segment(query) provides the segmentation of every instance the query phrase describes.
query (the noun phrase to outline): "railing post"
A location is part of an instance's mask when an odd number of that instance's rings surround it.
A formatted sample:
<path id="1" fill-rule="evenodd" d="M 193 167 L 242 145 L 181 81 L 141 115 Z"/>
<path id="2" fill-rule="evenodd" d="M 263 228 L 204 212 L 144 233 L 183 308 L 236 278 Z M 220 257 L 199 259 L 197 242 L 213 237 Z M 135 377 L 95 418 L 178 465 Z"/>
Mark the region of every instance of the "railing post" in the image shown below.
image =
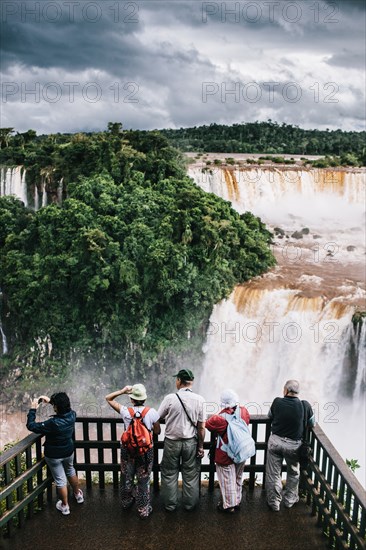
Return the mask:
<path id="1" fill-rule="evenodd" d="M 213 432 L 212 431 L 210 440 L 209 471 L 209 491 L 212 492 L 214 491 L 215 471 L 215 458 L 216 442 L 216 438 Z"/>
<path id="2" fill-rule="evenodd" d="M 36 458 L 37 462 L 41 462 L 42 458 L 42 447 L 41 438 L 38 438 L 36 442 Z M 42 469 L 39 469 L 37 473 L 37 485 L 41 484 L 43 480 L 43 473 Z M 43 494 L 42 492 L 38 495 L 38 499 L 37 499 L 39 508 L 40 507 L 41 509 L 43 505 Z"/>
<path id="3" fill-rule="evenodd" d="M 158 435 L 154 434 L 153 437 L 153 488 L 154 492 L 158 492 L 159 490 L 159 440 Z"/>
<path id="4" fill-rule="evenodd" d="M 256 454 L 253 455 L 250 460 L 250 465 L 254 467 L 253 468 L 250 473 L 249 478 L 249 490 L 253 491 L 255 487 L 256 471 L 255 473 L 256 459 Z M 252 423 L 252 437 L 254 440 L 256 445 L 257 445 L 258 439 L 258 425 L 257 421 L 256 421 Z"/>
<path id="5" fill-rule="evenodd" d="M 104 420 L 100 419 L 97 422 L 97 435 L 98 443 L 102 442 L 103 440 L 103 421 Z M 100 489 L 104 489 L 105 487 L 105 475 L 104 471 L 99 471 L 99 485 Z M 104 451 L 103 447 L 98 446 L 98 463 L 104 465 Z"/>
<path id="6" fill-rule="evenodd" d="M 118 441 L 117 436 L 116 422 L 111 420 L 110 427 L 111 441 Z M 118 488 L 119 484 L 119 472 L 117 471 L 113 471 L 113 484 L 115 488 Z M 113 447 L 112 452 L 112 463 L 114 464 L 118 464 L 118 449 Z"/>

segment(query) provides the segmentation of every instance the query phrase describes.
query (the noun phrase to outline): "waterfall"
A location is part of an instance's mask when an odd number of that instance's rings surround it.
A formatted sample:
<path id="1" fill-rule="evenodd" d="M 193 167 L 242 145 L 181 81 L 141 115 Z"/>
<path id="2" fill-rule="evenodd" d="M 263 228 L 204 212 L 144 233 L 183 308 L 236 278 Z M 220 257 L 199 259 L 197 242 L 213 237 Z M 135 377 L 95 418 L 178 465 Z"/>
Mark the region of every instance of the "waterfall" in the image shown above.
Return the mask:
<path id="1" fill-rule="evenodd" d="M 343 374 L 344 358 L 348 345 L 353 308 L 336 299 L 328 301 L 320 296 L 308 297 L 297 290 L 283 289 L 259 289 L 250 284 L 236 288 L 228 300 L 216 305 L 210 319 L 205 348 L 205 365 L 201 380 L 202 391 L 209 400 L 216 400 L 223 386 L 234 387 L 245 401 L 255 403 L 256 414 L 266 414 L 273 396 L 277 395 L 286 379 L 300 379 L 303 395 L 321 408 L 330 402 L 338 399 Z M 354 382 L 354 395 L 362 392 L 362 377 L 358 366 Z"/>
<path id="2" fill-rule="evenodd" d="M 234 208 L 241 212 L 246 210 L 255 212 L 258 207 L 272 204 L 299 194 L 304 198 L 313 199 L 321 194 L 338 196 L 350 203 L 365 201 L 365 171 L 352 172 L 341 170 L 300 170 L 271 168 L 271 169 L 254 168 L 248 169 L 218 168 L 202 168 L 191 166 L 188 173 L 201 188 L 232 202 Z"/>
<path id="3" fill-rule="evenodd" d="M 48 202 L 47 197 L 46 184 L 47 183 L 43 182 L 42 187 L 42 207 L 46 207 Z"/>
<path id="4" fill-rule="evenodd" d="M 236 288 L 230 297 L 214 307 L 210 320 L 204 350 L 205 356 L 199 389 L 207 400 L 216 402 L 223 387 L 234 387 L 252 414 L 266 414 L 274 397 L 281 396 L 284 382 L 292 377 L 300 381 L 302 398 L 312 403 L 317 420 L 344 458 L 357 458 L 363 467 L 355 473 L 366 487 L 365 472 L 365 405 L 366 321 L 353 325 L 352 316 L 356 310 L 365 310 L 365 170 L 332 170 L 222 167 L 206 168 L 191 166 L 188 173 L 202 189 L 228 200 L 239 214 L 249 210 L 262 219 L 275 232 L 273 249 L 279 265 L 270 272 Z"/>
<path id="5" fill-rule="evenodd" d="M 50 191 L 47 191 L 47 180 L 45 176 L 41 176 L 41 182 L 34 185 L 33 201 L 29 204 L 28 199 L 28 191 L 26 181 L 26 170 L 21 166 L 11 168 L 7 167 L 1 167 L 0 196 L 14 195 L 20 199 L 26 207 L 30 206 L 34 207 L 34 210 L 38 210 L 41 207 L 46 207 L 49 202 L 49 195 Z M 56 199 L 58 204 L 62 204 L 63 188 L 63 178 L 61 178 L 56 190 Z"/>
<path id="6" fill-rule="evenodd" d="M 5 355 L 9 352 L 8 351 L 7 339 L 3 329 L 1 320 L 2 306 L 2 292 L 0 288 L 0 332 L 2 343 L 2 354 Z"/>
<path id="7" fill-rule="evenodd" d="M 364 397 L 366 389 L 366 319 L 362 319 L 362 321 L 355 324 L 350 322 L 346 335 L 344 350 L 344 370 L 342 382 L 346 394 L 351 395 L 353 399 L 357 402 L 361 401 Z"/>
<path id="8" fill-rule="evenodd" d="M 12 168 L 4 167 L 1 168 L 0 196 L 13 195 L 17 197 L 23 202 L 25 206 L 28 206 L 27 190 L 26 181 L 26 170 L 21 166 L 17 166 Z"/>
<path id="9" fill-rule="evenodd" d="M 343 457 L 357 459 L 361 467 L 356 473 L 359 480 L 365 487 L 365 418 L 366 320 L 354 327 L 352 321 L 353 307 L 336 299 L 329 301 L 320 296 L 307 296 L 295 289 L 259 289 L 249 283 L 236 288 L 230 297 L 215 306 L 210 319 L 204 347 L 204 364 L 199 385 L 199 392 L 204 395 L 208 402 L 216 403 L 223 388 L 234 388 L 251 414 L 267 414 L 270 405 L 275 397 L 281 397 L 284 383 L 289 379 L 300 380 L 301 393 L 300 398 L 308 400 L 313 408 L 316 420 L 322 427 Z"/>
<path id="10" fill-rule="evenodd" d="M 8 353 L 8 349 L 6 336 L 3 330 L 1 322 L 0 323 L 0 332 L 2 340 L 2 354 L 5 355 Z"/>
<path id="11" fill-rule="evenodd" d="M 39 194 L 37 185 L 35 185 L 34 200 L 34 208 L 36 212 L 39 208 Z"/>
<path id="12" fill-rule="evenodd" d="M 62 204 L 63 194 L 63 179 L 62 177 L 59 183 L 58 182 L 57 191 L 57 201 L 60 206 Z"/>

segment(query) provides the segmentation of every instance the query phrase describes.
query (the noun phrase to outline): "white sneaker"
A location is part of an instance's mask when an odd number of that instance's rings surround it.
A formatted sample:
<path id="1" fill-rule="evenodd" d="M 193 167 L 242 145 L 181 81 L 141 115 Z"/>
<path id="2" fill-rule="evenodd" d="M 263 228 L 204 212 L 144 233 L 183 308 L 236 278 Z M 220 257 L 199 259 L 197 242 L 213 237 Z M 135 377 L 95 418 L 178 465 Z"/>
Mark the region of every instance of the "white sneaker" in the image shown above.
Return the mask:
<path id="1" fill-rule="evenodd" d="M 299 496 L 297 496 L 297 498 L 293 503 L 289 503 L 286 501 L 284 501 L 284 505 L 286 508 L 290 508 L 295 504 L 299 502 Z"/>
<path id="2" fill-rule="evenodd" d="M 61 500 L 59 500 L 58 502 L 57 500 L 56 506 L 57 510 L 58 510 L 64 515 L 68 515 L 70 514 L 70 510 L 69 505 L 63 505 Z"/>
<path id="3" fill-rule="evenodd" d="M 78 504 L 80 504 L 84 502 L 84 499 L 83 492 L 80 488 L 77 494 L 74 493 L 74 496 Z"/>

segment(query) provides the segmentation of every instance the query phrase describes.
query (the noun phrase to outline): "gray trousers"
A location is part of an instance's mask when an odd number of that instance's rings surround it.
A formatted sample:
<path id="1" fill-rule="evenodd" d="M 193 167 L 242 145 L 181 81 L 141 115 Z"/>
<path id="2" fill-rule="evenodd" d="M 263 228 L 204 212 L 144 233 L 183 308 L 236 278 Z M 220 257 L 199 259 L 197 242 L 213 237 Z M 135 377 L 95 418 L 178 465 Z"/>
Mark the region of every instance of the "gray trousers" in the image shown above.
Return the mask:
<path id="1" fill-rule="evenodd" d="M 268 441 L 268 447 L 266 467 L 266 479 L 265 483 L 267 502 L 274 509 L 278 510 L 282 499 L 282 483 L 281 468 L 284 459 L 287 466 L 287 472 L 286 485 L 283 496 L 285 506 L 290 507 L 298 501 L 298 489 L 300 472 L 298 458 L 298 450 L 301 445 L 301 440 L 293 440 L 272 434 Z"/>
<path id="2" fill-rule="evenodd" d="M 164 449 L 161 467 L 162 494 L 166 511 L 172 511 L 176 509 L 178 498 L 178 484 L 179 466 L 181 465 L 182 472 L 183 492 L 183 507 L 187 510 L 191 510 L 197 505 L 199 498 L 199 486 L 201 461 L 196 457 L 197 449 L 197 438 L 174 440 L 165 438 L 164 443 Z"/>

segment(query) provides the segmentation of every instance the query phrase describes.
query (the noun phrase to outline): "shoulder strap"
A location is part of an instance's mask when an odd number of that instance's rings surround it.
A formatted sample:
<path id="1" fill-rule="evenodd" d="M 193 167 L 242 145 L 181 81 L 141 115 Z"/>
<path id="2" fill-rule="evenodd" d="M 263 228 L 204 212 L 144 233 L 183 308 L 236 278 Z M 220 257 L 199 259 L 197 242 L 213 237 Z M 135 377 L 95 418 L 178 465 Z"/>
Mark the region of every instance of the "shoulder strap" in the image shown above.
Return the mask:
<path id="1" fill-rule="evenodd" d="M 306 411 L 304 402 L 302 399 L 301 404 L 302 402 L 303 414 L 303 432 L 302 439 L 306 440 L 307 424 Z"/>
<path id="2" fill-rule="evenodd" d="M 227 422 L 228 423 L 229 423 L 233 420 L 234 416 L 234 414 L 224 413 L 220 413 L 219 416 L 223 417 Z"/>
<path id="3" fill-rule="evenodd" d="M 145 407 L 141 413 L 141 419 L 145 419 L 144 418 L 150 409 L 149 407 Z"/>
<path id="4" fill-rule="evenodd" d="M 130 414 L 132 420 L 135 416 L 135 412 L 133 408 L 132 407 L 128 407 L 129 414 Z"/>
<path id="5" fill-rule="evenodd" d="M 194 423 L 189 415 L 183 402 L 178 393 L 176 393 L 177 396 L 187 416 L 190 422 L 194 428 L 198 427 Z"/>

